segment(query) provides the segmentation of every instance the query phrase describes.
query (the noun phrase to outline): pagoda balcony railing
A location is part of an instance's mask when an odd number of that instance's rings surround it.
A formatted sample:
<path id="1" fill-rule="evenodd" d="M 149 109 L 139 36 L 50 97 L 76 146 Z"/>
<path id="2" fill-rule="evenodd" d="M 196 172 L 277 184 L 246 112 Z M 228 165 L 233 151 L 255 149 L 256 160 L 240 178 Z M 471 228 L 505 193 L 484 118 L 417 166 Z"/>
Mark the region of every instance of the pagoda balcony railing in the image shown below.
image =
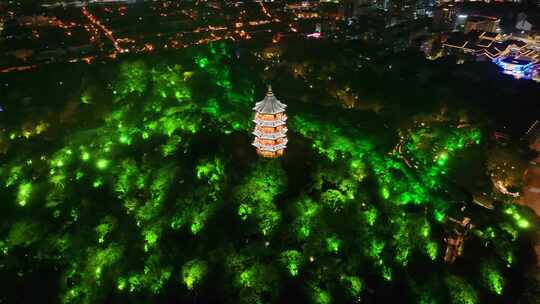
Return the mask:
<path id="1" fill-rule="evenodd" d="M 259 126 L 270 127 L 276 127 L 281 125 L 285 125 L 287 123 L 283 120 L 279 120 L 267 121 L 258 120 L 256 119 L 252 121 Z"/>
<path id="2" fill-rule="evenodd" d="M 258 136 L 257 134 L 257 137 L 261 139 L 272 140 L 278 139 L 286 137 L 286 134 L 271 134 L 273 135 L 268 135 Z"/>
<path id="3" fill-rule="evenodd" d="M 268 146 L 280 144 L 287 141 L 287 139 L 284 135 L 283 137 L 273 138 L 269 138 L 267 139 L 259 137 L 255 138 L 254 143 L 258 143 L 259 144 Z"/>
<path id="4" fill-rule="evenodd" d="M 253 132 L 259 132 L 262 134 L 284 133 L 286 133 L 288 130 L 286 126 L 285 125 L 281 125 L 281 126 L 274 127 L 256 126 Z"/>
<path id="5" fill-rule="evenodd" d="M 261 114 L 257 113 L 255 116 L 255 120 L 266 121 L 270 121 L 281 120 L 285 121 L 289 118 L 284 114 Z"/>
<path id="6" fill-rule="evenodd" d="M 263 151 L 268 151 L 275 152 L 286 148 L 287 141 L 284 141 L 284 142 L 277 145 L 269 146 L 264 145 L 257 143 L 253 143 L 253 146 Z"/>
<path id="7" fill-rule="evenodd" d="M 286 135 L 287 130 L 288 129 L 284 128 L 278 131 L 269 133 L 260 131 L 261 130 L 255 130 L 252 134 L 258 137 L 263 138 L 271 139 L 285 137 Z"/>

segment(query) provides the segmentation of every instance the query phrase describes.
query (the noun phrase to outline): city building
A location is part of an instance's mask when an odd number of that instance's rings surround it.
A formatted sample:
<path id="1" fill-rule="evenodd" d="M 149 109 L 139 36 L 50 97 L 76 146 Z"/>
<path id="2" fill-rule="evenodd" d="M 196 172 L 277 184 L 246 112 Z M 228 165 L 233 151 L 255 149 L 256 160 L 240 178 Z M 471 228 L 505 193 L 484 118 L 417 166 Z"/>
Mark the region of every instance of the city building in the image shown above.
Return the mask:
<path id="1" fill-rule="evenodd" d="M 357 17 L 366 14 L 373 3 L 373 1 L 365 0 L 346 0 L 341 4 L 344 10 L 344 16 L 347 18 Z"/>
<path id="2" fill-rule="evenodd" d="M 7 6 L 0 1 L 0 51 L 0 73 L 9 71 L 33 69 L 41 65 L 54 62 L 87 63 L 118 58 L 130 53 L 148 53 L 162 50 L 179 49 L 223 40 L 244 41 L 256 38 L 268 38 L 280 36 L 294 36 L 309 33 L 299 31 L 298 22 L 308 23 L 313 20 L 296 20 L 297 16 L 289 12 L 284 12 L 284 5 L 278 1 L 273 3 L 261 2 L 240 2 L 204 1 L 198 3 L 187 1 L 128 1 L 97 1 L 76 2 L 70 1 L 65 5 L 42 6 L 36 3 L 35 9 L 22 8 L 17 5 Z M 317 13 L 318 2 L 309 1 L 305 11 Z M 335 12 L 328 9 L 328 16 L 337 17 Z M 320 22 L 317 18 L 313 23 Z M 331 7 L 332 3 L 324 6 Z"/>
<path id="3" fill-rule="evenodd" d="M 319 9 L 319 4 L 315 2 L 302 1 L 300 2 L 294 2 L 290 3 L 285 6 L 285 11 L 293 14 L 294 18 L 299 19 L 307 19 L 318 18 L 320 17 L 318 7 Z"/>
<path id="4" fill-rule="evenodd" d="M 539 80 L 540 62 L 540 50 L 537 43 L 529 37 L 523 37 L 511 35 L 502 35 L 498 33 L 472 31 L 466 34 L 462 32 L 453 32 L 446 37 L 443 42 L 443 53 L 447 55 L 456 55 L 463 60 L 470 59 L 480 61 L 490 60 L 501 68 L 503 73 L 510 75 L 517 79 L 528 79 Z"/>
<path id="5" fill-rule="evenodd" d="M 434 11 L 436 7 L 436 1 L 432 0 L 418 0 L 416 3 L 416 15 L 422 17 L 433 17 Z"/>
<path id="6" fill-rule="evenodd" d="M 253 133 L 255 137 L 253 144 L 257 149 L 257 153 L 263 157 L 274 158 L 283 155 L 285 149 L 288 141 L 286 134 L 287 130 L 286 125 L 287 116 L 285 114 L 286 105 L 280 102 L 274 95 L 270 86 L 264 99 L 256 104 L 253 110 L 256 112 L 254 120 L 255 126 Z"/>
<path id="7" fill-rule="evenodd" d="M 464 33 L 468 33 L 472 31 L 495 32 L 500 32 L 500 19 L 498 18 L 486 16 L 468 16 L 465 23 L 464 28 Z"/>
<path id="8" fill-rule="evenodd" d="M 448 54 L 462 53 L 472 55 L 476 59 L 489 59 L 493 60 L 498 58 L 512 55 L 515 57 L 530 57 L 534 61 L 538 60 L 539 53 L 528 43 L 522 39 L 509 35 L 504 36 L 498 33 L 472 31 L 466 34 L 459 32 L 450 33 L 443 42 L 443 46 Z"/>
<path id="9" fill-rule="evenodd" d="M 497 65 L 503 69 L 503 73 L 514 76 L 517 79 L 523 78 L 532 79 L 535 62 L 532 58 L 526 57 L 520 57 L 511 55 L 497 58 L 494 61 Z"/>
<path id="10" fill-rule="evenodd" d="M 458 13 L 459 9 L 457 5 L 451 4 L 445 4 L 438 7 L 434 9 L 433 14 L 433 28 L 439 30 L 446 30 L 453 29 Z"/>

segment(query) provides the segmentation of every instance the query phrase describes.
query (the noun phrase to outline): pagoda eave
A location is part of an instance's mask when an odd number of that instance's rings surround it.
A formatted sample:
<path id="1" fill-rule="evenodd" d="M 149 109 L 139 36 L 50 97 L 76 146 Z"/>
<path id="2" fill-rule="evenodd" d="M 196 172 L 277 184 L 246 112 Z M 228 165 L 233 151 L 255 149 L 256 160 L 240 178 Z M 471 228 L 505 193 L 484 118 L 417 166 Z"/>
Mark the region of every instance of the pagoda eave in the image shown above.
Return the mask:
<path id="1" fill-rule="evenodd" d="M 262 151 L 266 151 L 275 152 L 280 150 L 284 150 L 287 146 L 286 144 L 281 144 L 274 146 L 266 146 L 254 143 L 253 146 Z"/>
<path id="2" fill-rule="evenodd" d="M 257 120 L 253 120 L 254 123 L 260 126 L 269 127 L 275 127 L 283 125 L 287 124 L 285 120 L 267 121 Z"/>
<path id="3" fill-rule="evenodd" d="M 252 134 L 259 138 L 266 139 L 277 139 L 286 137 L 286 130 L 283 131 L 274 133 L 266 133 L 258 131 L 256 131 L 252 132 Z"/>

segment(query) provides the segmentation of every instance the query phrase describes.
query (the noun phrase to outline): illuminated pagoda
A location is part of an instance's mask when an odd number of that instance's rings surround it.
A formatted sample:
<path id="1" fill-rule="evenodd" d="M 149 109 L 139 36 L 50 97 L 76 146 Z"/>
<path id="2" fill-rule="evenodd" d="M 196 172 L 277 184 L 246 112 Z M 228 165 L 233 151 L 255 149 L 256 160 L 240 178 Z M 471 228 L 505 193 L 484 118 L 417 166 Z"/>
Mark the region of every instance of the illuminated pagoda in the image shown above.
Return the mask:
<path id="1" fill-rule="evenodd" d="M 257 153 L 263 157 L 274 158 L 283 155 L 286 145 L 288 141 L 286 135 L 287 130 L 286 125 L 287 116 L 285 114 L 286 105 L 280 102 L 273 94 L 271 86 L 269 86 L 268 91 L 264 99 L 256 104 L 253 110 L 256 112 L 254 120 L 255 126 L 253 133 L 255 137 L 253 144 L 257 149 Z"/>

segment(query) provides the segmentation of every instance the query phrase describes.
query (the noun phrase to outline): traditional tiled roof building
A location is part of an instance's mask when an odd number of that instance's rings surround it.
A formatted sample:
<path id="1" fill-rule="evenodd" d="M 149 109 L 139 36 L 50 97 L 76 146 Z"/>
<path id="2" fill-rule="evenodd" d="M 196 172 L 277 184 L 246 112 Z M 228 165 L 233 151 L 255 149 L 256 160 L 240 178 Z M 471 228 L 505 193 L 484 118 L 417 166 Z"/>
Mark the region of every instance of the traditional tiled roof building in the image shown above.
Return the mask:
<path id="1" fill-rule="evenodd" d="M 253 133 L 255 137 L 253 144 L 257 149 L 257 153 L 264 157 L 274 158 L 283 155 L 285 149 L 288 141 L 286 135 L 287 130 L 286 125 L 287 116 L 285 114 L 286 105 L 280 102 L 273 94 L 271 87 L 269 87 L 265 98 L 261 101 L 256 103 L 255 107 L 252 109 L 256 112 L 254 120 L 255 126 Z"/>

